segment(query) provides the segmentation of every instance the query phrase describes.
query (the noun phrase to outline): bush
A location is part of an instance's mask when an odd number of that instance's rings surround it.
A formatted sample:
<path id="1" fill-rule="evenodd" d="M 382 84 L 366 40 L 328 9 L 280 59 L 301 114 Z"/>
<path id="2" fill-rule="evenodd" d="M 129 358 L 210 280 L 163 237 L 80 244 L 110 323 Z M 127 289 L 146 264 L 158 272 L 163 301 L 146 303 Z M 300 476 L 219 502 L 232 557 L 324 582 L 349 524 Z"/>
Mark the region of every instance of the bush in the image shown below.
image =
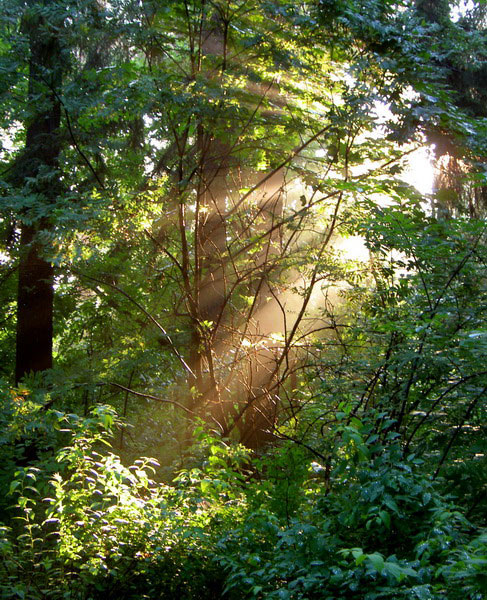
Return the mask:
<path id="1" fill-rule="evenodd" d="M 228 573 L 226 590 L 231 598 L 291 599 L 295 600 L 403 598 L 450 600 L 454 598 L 481 599 L 485 584 L 482 580 L 485 555 L 485 537 L 475 538 L 475 530 L 450 499 L 441 494 L 441 483 L 435 483 L 426 475 L 421 473 L 421 462 L 412 456 L 406 460 L 401 457 L 400 448 L 393 446 L 369 453 L 373 458 L 346 456 L 335 464 L 330 483 L 325 477 L 326 469 L 317 463 L 311 463 L 307 480 L 303 482 L 301 493 L 302 502 L 288 523 L 272 509 L 274 492 L 268 487 L 268 501 L 252 512 L 219 542 L 219 560 Z M 285 447 L 280 451 L 284 455 L 290 451 Z M 458 587 L 462 579 L 468 586 Z"/>
<path id="2" fill-rule="evenodd" d="M 2 598 L 62 598 L 66 599 L 111 598 L 137 599 L 142 598 L 214 598 L 221 590 L 221 577 L 211 559 L 211 530 L 208 526 L 215 509 L 194 493 L 194 482 L 186 486 L 181 482 L 179 488 L 157 484 L 149 478 L 157 464 L 151 459 L 141 459 L 126 468 L 117 456 L 101 449 L 108 444 L 109 433 L 116 420 L 112 408 L 98 406 L 87 419 L 46 411 L 46 419 L 55 419 L 64 425 L 63 432 L 71 437 L 70 444 L 57 451 L 55 456 L 56 472 L 39 460 L 38 465 L 17 469 L 10 484 L 10 497 L 15 498 L 12 517 L 0 530 L 0 590 Z M 50 487 L 50 495 L 44 498 L 42 492 Z M 30 414 L 33 419 L 36 414 L 36 407 Z"/>
<path id="3" fill-rule="evenodd" d="M 337 427 L 331 469 L 309 459 L 304 449 L 288 442 L 255 460 L 244 448 L 226 443 L 197 428 L 192 467 L 182 471 L 172 485 L 156 484 L 151 478 L 158 464 L 144 457 L 127 468 L 108 448 L 110 432 L 118 421 L 112 409 L 99 405 L 86 419 L 49 410 L 43 412 L 54 431 L 49 448 L 32 466 L 18 467 L 10 479 L 8 497 L 14 505 L 0 529 L 0 597 L 4 599 L 122 600 L 211 599 L 300 600 L 406 598 L 433 600 L 480 600 L 486 593 L 487 542 L 485 533 L 472 526 L 450 498 L 442 492 L 443 481 L 434 481 L 422 471 L 424 466 L 415 456 L 403 457 L 399 445 L 391 440 L 383 447 L 367 433 L 369 429 L 358 421 Z M 36 439 L 43 437 L 42 429 L 29 425 L 40 419 L 37 405 L 25 403 L 20 411 L 11 410 L 7 429 L 15 443 L 29 430 Z M 53 445 L 62 440 L 70 442 L 57 450 Z"/>

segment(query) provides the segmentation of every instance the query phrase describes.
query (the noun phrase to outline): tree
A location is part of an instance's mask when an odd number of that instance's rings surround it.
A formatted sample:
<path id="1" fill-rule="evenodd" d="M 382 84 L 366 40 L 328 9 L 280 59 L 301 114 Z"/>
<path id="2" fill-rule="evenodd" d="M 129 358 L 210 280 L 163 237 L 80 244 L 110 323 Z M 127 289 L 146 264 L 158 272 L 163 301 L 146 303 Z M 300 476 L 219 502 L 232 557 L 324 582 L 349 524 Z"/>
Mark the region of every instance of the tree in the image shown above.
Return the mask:
<path id="1" fill-rule="evenodd" d="M 37 216 L 27 209 L 21 217 L 19 249 L 20 256 L 17 301 L 17 326 L 15 379 L 17 383 L 27 374 L 52 368 L 53 304 L 54 269 L 49 254 L 49 241 L 51 226 L 46 215 L 61 190 L 59 169 L 61 108 L 58 95 L 61 88 L 63 65 L 61 44 L 56 30 L 62 26 L 62 20 L 49 18 L 50 9 L 58 7 L 52 2 L 32 3 L 26 9 L 21 22 L 29 45 L 28 102 L 29 116 L 27 120 L 25 148 L 12 167 L 10 180 L 37 204 Z"/>
<path id="2" fill-rule="evenodd" d="M 293 402 L 292 378 L 305 354 L 311 329 L 306 321 L 312 296 L 325 276 L 331 279 L 339 275 L 330 248 L 341 210 L 355 193 L 350 171 L 368 142 L 355 143 L 358 134 L 372 128 L 372 119 L 357 106 L 360 96 L 364 101 L 370 91 L 354 91 L 338 81 L 333 84 L 323 78 L 322 65 L 339 70 L 316 28 L 312 6 L 278 2 L 264 4 L 175 2 L 159 10 L 147 5 L 143 24 L 133 23 L 131 36 L 137 41 L 139 58 L 133 86 L 146 100 L 136 118 L 144 122 L 149 167 L 140 189 L 121 182 L 120 223 L 126 237 L 98 255 L 101 275 L 80 266 L 98 298 L 100 283 L 120 311 L 122 296 L 142 313 L 134 324 L 147 317 L 158 330 L 157 353 L 166 348 L 183 368 L 187 383 L 184 401 L 189 409 L 215 422 L 225 436 L 235 431 L 252 446 L 271 436 L 278 411 Z M 141 268 L 152 283 L 140 282 L 134 266 L 138 260 L 151 266 Z M 350 100 L 348 107 L 334 101 L 334 93 Z M 156 273 L 164 273 L 162 286 L 165 296 L 158 290 Z M 122 253 L 128 269 L 117 262 L 116 252 Z M 150 378 L 156 387 L 162 385 L 155 371 Z M 318 221 L 323 222 L 321 233 L 311 234 Z M 147 88 L 158 99 L 147 104 Z M 131 198 L 137 197 L 139 214 L 135 214 Z M 154 353 L 152 332 L 145 341 Z M 377 158 L 385 158 L 387 151 L 377 148 Z M 107 264 L 106 255 L 113 256 L 113 265 Z M 306 73 L 307 87 L 300 83 Z"/>
<path id="3" fill-rule="evenodd" d="M 292 420 L 301 406 L 298 373 L 314 361 L 317 339 L 336 328 L 328 310 L 309 310 L 323 285 L 322 305 L 330 305 L 325 287 L 342 280 L 353 286 L 352 268 L 333 251 L 334 235 L 353 232 L 356 222 L 376 209 L 374 193 L 411 199 L 396 180 L 402 157 L 444 122 L 459 135 L 466 132 L 471 120 L 455 107 L 443 71 L 429 68 L 440 52 L 429 43 L 437 30 L 419 15 L 414 3 L 405 3 L 399 11 L 393 2 L 345 2 L 307 3 L 171 2 L 162 7 L 146 4 L 142 12 L 129 1 L 118 14 L 85 7 L 87 39 L 82 42 L 74 29 L 71 56 L 77 60 L 62 88 L 64 123 L 63 179 L 77 203 L 57 202 L 58 213 L 75 231 L 60 236 L 64 266 L 59 272 L 60 331 L 65 324 L 67 333 L 60 337 L 60 364 L 73 365 L 72 381 L 85 390 L 84 400 L 109 394 L 100 382 L 183 406 L 186 415 L 203 416 L 225 435 L 234 435 L 256 447 L 276 434 L 278 416 Z M 390 105 L 391 117 L 379 137 L 374 109 L 379 102 Z M 96 51 L 102 44 L 109 49 L 102 61 Z M 366 21 L 360 16 L 366 8 L 374 18 Z M 52 231 L 60 232 L 62 219 Z"/>
<path id="4" fill-rule="evenodd" d="M 299 404 L 296 400 L 297 374 L 314 351 L 313 337 L 330 327 L 328 321 L 311 316 L 312 299 L 324 282 L 342 279 L 345 271 L 331 248 L 340 223 L 345 229 L 360 190 L 372 190 L 392 174 L 404 152 L 392 141 L 377 140 L 371 106 L 408 87 L 405 77 L 388 84 L 388 72 L 379 65 L 380 54 L 329 40 L 334 22 L 319 30 L 313 4 L 172 2 L 162 8 L 146 5 L 141 17 L 130 3 L 119 25 L 129 49 L 125 61 L 99 72 L 94 79 L 111 77 L 105 97 L 110 99 L 110 106 L 93 106 L 78 117 L 85 127 L 97 119 L 111 130 L 99 155 L 112 191 L 102 217 L 89 222 L 93 233 L 81 232 L 78 236 L 79 249 L 70 271 L 81 278 L 75 283 L 85 288 L 86 319 L 72 319 L 73 326 L 107 362 L 100 375 L 127 388 L 143 385 L 148 394 L 181 403 L 189 410 L 210 420 L 225 435 L 235 434 L 255 447 L 272 436 L 278 413 L 292 415 Z M 404 22 L 389 9 L 384 12 L 390 39 Z M 355 175 L 355 166 L 368 159 L 368 172 Z M 132 128 L 138 132 L 138 144 L 124 132 Z M 133 157 L 134 171 L 127 177 L 129 157 Z M 145 152 L 145 172 L 140 164 Z"/>
<path id="5" fill-rule="evenodd" d="M 5 97 L 5 136 L 11 147 L 5 154 L 3 222 L 6 226 L 5 249 L 18 258 L 18 273 L 15 380 L 17 384 L 25 375 L 47 371 L 52 367 L 55 263 L 59 264 L 68 254 L 73 232 L 84 227 L 88 216 L 98 209 L 99 201 L 94 190 L 104 190 L 109 203 L 110 191 L 103 181 L 108 153 L 103 158 L 100 148 L 109 143 L 117 106 L 111 107 L 108 117 L 86 124 L 86 114 L 100 103 L 100 98 L 108 86 L 98 76 L 96 70 L 107 66 L 108 56 L 114 63 L 121 58 L 113 48 L 115 39 L 124 53 L 122 32 L 108 32 L 106 23 L 101 17 L 101 7 L 90 1 L 75 5 L 53 1 L 7 6 L 3 27 L 9 41 L 3 49 L 2 93 Z M 130 144 L 137 134 L 132 122 L 126 125 Z M 134 170 L 128 167 L 127 174 Z"/>

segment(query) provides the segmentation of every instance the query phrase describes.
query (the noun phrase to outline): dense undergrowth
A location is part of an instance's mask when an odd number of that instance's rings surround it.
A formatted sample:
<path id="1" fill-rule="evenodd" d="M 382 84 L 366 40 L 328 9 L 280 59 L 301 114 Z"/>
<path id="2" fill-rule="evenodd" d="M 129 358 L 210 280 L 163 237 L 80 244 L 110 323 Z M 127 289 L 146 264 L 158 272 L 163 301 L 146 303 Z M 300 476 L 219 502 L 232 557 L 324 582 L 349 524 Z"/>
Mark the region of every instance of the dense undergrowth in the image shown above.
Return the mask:
<path id="1" fill-rule="evenodd" d="M 150 459 L 141 459 L 127 468 L 109 446 L 110 433 L 118 423 L 112 408 L 99 406 L 86 418 L 44 408 L 41 402 L 4 391 L 1 497 L 5 507 L 0 546 L 0 586 L 2 598 L 131 599 L 205 598 L 332 599 L 418 598 L 427 599 L 484 598 L 487 591 L 487 533 L 467 519 L 456 499 L 446 494 L 444 480 L 429 477 L 422 461 L 413 455 L 405 457 L 391 434 L 386 443 L 370 442 L 369 423 L 354 419 L 335 451 L 331 467 L 313 459 L 305 448 L 287 442 L 254 459 L 246 449 L 209 436 L 202 427 L 197 429 L 192 467 L 180 472 L 173 482 L 166 484 L 151 480 L 158 464 Z M 35 441 L 37 455 L 28 467 L 19 467 Z"/>

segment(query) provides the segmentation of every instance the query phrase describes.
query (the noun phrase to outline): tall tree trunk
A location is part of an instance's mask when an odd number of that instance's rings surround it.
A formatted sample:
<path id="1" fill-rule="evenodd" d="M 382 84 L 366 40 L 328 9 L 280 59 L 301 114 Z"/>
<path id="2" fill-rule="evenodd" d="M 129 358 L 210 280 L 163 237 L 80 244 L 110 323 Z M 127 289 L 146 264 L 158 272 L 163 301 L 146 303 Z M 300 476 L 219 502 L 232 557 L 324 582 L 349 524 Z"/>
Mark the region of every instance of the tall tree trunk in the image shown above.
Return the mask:
<path id="1" fill-rule="evenodd" d="M 271 295 L 268 291 L 267 273 L 270 262 L 276 255 L 274 243 L 279 236 L 279 230 L 270 235 L 260 252 L 252 255 L 253 264 L 239 267 L 233 263 L 227 237 L 244 224 L 232 219 L 232 207 L 239 197 L 236 186 L 253 188 L 261 178 L 265 182 L 257 187 L 250 200 L 257 205 L 255 219 L 248 232 L 249 237 L 257 233 L 263 233 L 279 221 L 282 211 L 284 177 L 281 170 L 271 177 L 254 173 L 245 165 L 233 145 L 239 130 L 232 130 L 232 126 L 226 128 L 215 118 L 214 128 L 209 122 L 199 125 L 197 136 L 199 160 L 194 237 L 194 274 L 192 296 L 192 333 L 189 362 L 196 377 L 197 395 L 191 409 L 198 409 L 214 423 L 218 424 L 223 433 L 231 428 L 231 419 L 239 414 L 234 405 L 246 405 L 245 417 L 238 421 L 242 441 L 251 447 L 260 447 L 272 438 L 268 433 L 276 419 L 276 402 L 270 398 L 269 390 L 275 383 L 273 374 L 275 363 L 272 353 L 264 348 L 257 351 L 248 351 L 248 369 L 239 367 L 224 391 L 221 386 L 226 376 L 216 370 L 216 361 L 224 361 L 239 347 L 243 331 L 253 340 L 265 339 L 266 335 L 274 331 L 267 317 L 261 326 L 252 314 L 252 325 L 239 322 L 243 314 L 232 316 L 232 297 L 235 293 L 236 281 L 241 278 L 240 289 L 255 297 L 253 312 L 269 313 Z M 228 66 L 229 27 L 230 17 L 219 12 L 202 16 L 200 48 L 205 76 L 213 79 L 215 84 L 222 83 Z M 185 222 L 181 222 L 180 227 L 184 239 Z M 225 106 L 222 98 L 221 105 L 223 116 Z M 183 267 L 189 262 L 183 259 Z M 244 237 L 245 231 L 239 232 Z"/>
<path id="2" fill-rule="evenodd" d="M 42 245 L 34 240 L 38 232 L 37 227 L 22 225 L 20 242 L 22 254 L 20 258 L 17 303 L 16 362 L 15 380 L 17 385 L 27 373 L 43 371 L 52 367 L 53 309 L 53 268 L 50 262 L 42 258 Z"/>
<path id="3" fill-rule="evenodd" d="M 15 167 L 15 179 L 25 187 L 29 186 L 29 193 L 37 195 L 37 203 L 52 205 L 60 191 L 59 177 L 57 173 L 60 150 L 59 132 L 61 111 L 58 93 L 61 83 L 62 64 L 61 47 L 56 32 L 58 24 L 47 23 L 41 9 L 53 3 L 52 0 L 43 0 L 45 2 L 31 5 L 28 18 L 23 21 L 28 33 L 30 54 L 28 99 L 33 113 L 27 127 L 25 150 Z M 34 220 L 28 215 L 23 215 L 20 239 L 20 257 L 17 302 L 16 358 L 15 377 L 16 385 L 27 373 L 43 371 L 52 367 L 54 270 L 48 256 L 48 233 L 53 228 L 48 218 Z"/>

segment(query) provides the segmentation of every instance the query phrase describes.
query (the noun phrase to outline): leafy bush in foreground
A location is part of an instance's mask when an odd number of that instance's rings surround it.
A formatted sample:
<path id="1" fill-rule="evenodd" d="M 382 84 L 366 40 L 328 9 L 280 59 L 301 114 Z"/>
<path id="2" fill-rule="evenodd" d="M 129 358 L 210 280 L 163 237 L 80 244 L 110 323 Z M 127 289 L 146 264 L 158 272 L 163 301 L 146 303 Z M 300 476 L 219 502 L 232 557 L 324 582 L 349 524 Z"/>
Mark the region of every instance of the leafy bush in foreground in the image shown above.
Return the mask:
<path id="1" fill-rule="evenodd" d="M 385 451 L 376 458 L 347 469 L 328 493 L 319 479 L 308 479 L 306 499 L 288 524 L 284 525 L 263 507 L 246 515 L 244 521 L 219 542 L 221 561 L 228 570 L 227 588 L 232 598 L 319 599 L 353 598 L 371 600 L 378 598 L 416 598 L 423 599 L 481 598 L 486 589 L 480 578 L 487 548 L 483 537 L 472 540 L 473 527 L 449 500 L 441 495 L 428 478 L 418 473 L 417 466 L 408 461 L 400 461 L 395 451 Z M 466 592 L 464 577 L 468 577 L 470 583 Z M 319 474 L 321 470 L 316 462 L 312 467 Z"/>
<path id="2" fill-rule="evenodd" d="M 149 478 L 157 463 L 149 459 L 140 459 L 131 467 L 125 467 L 118 456 L 104 450 L 115 415 L 109 407 L 98 407 L 88 419 L 56 413 L 58 419 L 63 422 L 64 432 L 71 435 L 70 444 L 56 452 L 55 460 L 59 471 L 54 472 L 40 461 L 38 465 L 17 469 L 11 482 L 9 493 L 15 504 L 10 522 L 0 528 L 0 589 L 2 598 L 163 598 L 177 596 L 181 598 L 211 598 L 220 595 L 221 579 L 211 558 L 209 547 L 212 532 L 208 527 L 214 507 L 181 484 L 180 488 L 156 484 Z M 49 496 L 43 498 L 43 493 L 49 488 Z"/>
<path id="3" fill-rule="evenodd" d="M 99 407 L 87 419 L 45 411 L 63 425 L 59 434 L 70 438 L 69 444 L 55 452 L 56 473 L 52 470 L 53 458 L 38 460 L 37 465 L 18 469 L 9 483 L 9 496 L 15 504 L 10 517 L 0 529 L 0 598 L 126 599 L 213 598 L 294 599 L 342 599 L 417 598 L 421 600 L 482 599 L 486 592 L 487 537 L 474 527 L 441 491 L 440 485 L 419 472 L 417 459 L 404 459 L 394 444 L 366 453 L 360 444 L 350 445 L 336 462 L 329 478 L 323 466 L 307 459 L 301 448 L 289 444 L 273 450 L 273 454 L 252 462 L 244 448 L 225 444 L 198 430 L 199 465 L 182 472 L 172 485 L 157 484 L 149 478 L 157 463 L 144 458 L 126 468 L 117 456 L 105 450 L 110 429 L 117 419 L 111 409 Z M 285 482 L 274 466 L 294 463 L 308 466 L 296 481 Z M 294 498 L 285 507 L 282 497 L 290 489 Z M 24 409 L 24 425 L 29 419 Z M 37 409 L 30 412 L 34 420 Z"/>

